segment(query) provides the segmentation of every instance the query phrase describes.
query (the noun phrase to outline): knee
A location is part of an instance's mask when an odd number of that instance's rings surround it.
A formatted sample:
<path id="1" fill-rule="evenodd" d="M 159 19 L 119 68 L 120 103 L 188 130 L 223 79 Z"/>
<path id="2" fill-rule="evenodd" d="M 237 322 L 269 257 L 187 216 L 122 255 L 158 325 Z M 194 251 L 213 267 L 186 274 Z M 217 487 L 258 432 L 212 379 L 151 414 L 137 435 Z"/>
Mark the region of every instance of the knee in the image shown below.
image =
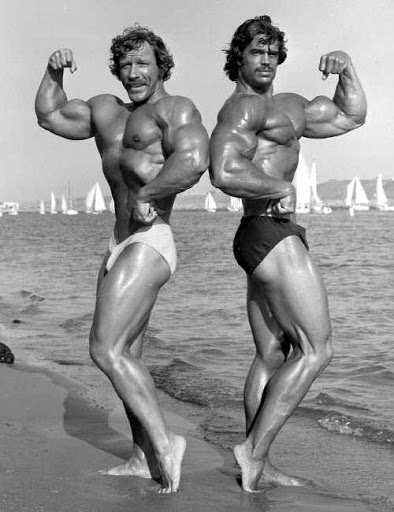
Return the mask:
<path id="1" fill-rule="evenodd" d="M 318 339 L 308 339 L 299 345 L 293 348 L 293 357 L 303 359 L 309 368 L 313 370 L 317 374 L 321 373 L 330 363 L 334 355 L 331 338 L 331 333 L 328 332 Z"/>
<path id="2" fill-rule="evenodd" d="M 286 360 L 286 356 L 279 346 L 275 347 L 272 347 L 268 350 L 264 350 L 263 352 L 257 351 L 256 355 L 256 359 L 259 364 L 263 367 L 268 369 L 272 371 L 276 371 L 283 365 Z"/>
<path id="3" fill-rule="evenodd" d="M 90 356 L 93 361 L 104 373 L 109 374 L 115 363 L 115 359 L 114 355 L 105 342 L 95 332 L 92 327 L 89 338 L 89 348 Z"/>
<path id="4" fill-rule="evenodd" d="M 315 345 L 311 355 L 317 373 L 321 373 L 330 363 L 334 355 L 333 347 L 332 346 L 331 335 L 328 333 L 324 340 L 321 340 L 320 344 Z"/>

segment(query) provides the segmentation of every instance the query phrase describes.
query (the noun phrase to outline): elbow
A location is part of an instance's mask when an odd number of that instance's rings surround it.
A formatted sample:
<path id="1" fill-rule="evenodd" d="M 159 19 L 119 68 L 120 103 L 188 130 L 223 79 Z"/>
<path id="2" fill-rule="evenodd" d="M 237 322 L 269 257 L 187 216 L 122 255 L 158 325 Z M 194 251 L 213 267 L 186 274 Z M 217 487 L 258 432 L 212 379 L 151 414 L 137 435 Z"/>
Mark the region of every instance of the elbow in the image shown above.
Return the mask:
<path id="1" fill-rule="evenodd" d="M 223 171 L 218 171 L 211 165 L 210 172 L 210 178 L 212 185 L 227 194 L 231 195 L 232 185 L 231 187 L 232 181 L 227 173 Z"/>
<path id="2" fill-rule="evenodd" d="M 45 122 L 46 121 L 40 118 L 37 118 L 37 122 L 38 126 L 40 126 L 42 128 L 47 130 L 48 128 L 48 124 Z"/>
<path id="3" fill-rule="evenodd" d="M 46 130 L 50 130 L 51 128 L 50 117 L 41 113 L 36 112 L 37 120 L 38 125 L 42 128 Z"/>
<path id="4" fill-rule="evenodd" d="M 355 121 L 356 125 L 356 128 L 358 128 L 364 125 L 366 121 L 367 116 L 367 112 L 365 112 L 359 116 L 358 117 Z"/>
<path id="5" fill-rule="evenodd" d="M 192 170 L 191 171 L 190 175 L 192 183 L 190 184 L 192 185 L 196 184 L 209 167 L 209 159 L 208 155 L 200 154 L 195 154 L 191 153 L 188 157 L 188 163 L 187 167 Z"/>

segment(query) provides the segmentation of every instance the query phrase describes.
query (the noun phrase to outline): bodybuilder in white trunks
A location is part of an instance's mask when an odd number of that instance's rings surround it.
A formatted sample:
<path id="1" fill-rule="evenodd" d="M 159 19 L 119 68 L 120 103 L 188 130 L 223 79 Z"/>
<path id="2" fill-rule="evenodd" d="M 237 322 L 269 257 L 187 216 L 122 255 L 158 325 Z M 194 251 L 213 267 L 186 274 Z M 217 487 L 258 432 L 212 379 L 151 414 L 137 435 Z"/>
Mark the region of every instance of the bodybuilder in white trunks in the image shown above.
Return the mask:
<path id="1" fill-rule="evenodd" d="M 131 102 L 126 103 L 112 94 L 102 94 L 85 101 L 78 99 L 68 100 L 63 87 L 63 70 L 69 67 L 72 73 L 77 69 L 71 49 L 59 49 L 51 55 L 36 97 L 36 113 L 40 126 L 59 136 L 71 139 L 86 139 L 94 137 L 102 160 L 102 167 L 115 201 L 116 222 L 108 251 L 99 274 L 96 305 L 90 340 L 90 349 L 93 360 L 108 377 L 124 405 L 131 427 L 134 441 L 132 455 L 128 462 L 108 472 L 112 474 L 136 475 L 149 478 L 157 474 L 161 482 L 159 492 L 168 493 L 178 491 L 185 439 L 170 431 L 159 407 L 153 381 L 141 359 L 142 343 L 151 312 L 161 287 L 168 281 L 176 266 L 176 253 L 169 220 L 176 194 L 193 186 L 208 166 L 208 138 L 198 111 L 192 102 L 185 97 L 168 95 L 163 84 L 170 76 L 173 60 L 162 40 L 148 29 L 136 25 L 112 40 L 110 71 L 120 80 Z"/>

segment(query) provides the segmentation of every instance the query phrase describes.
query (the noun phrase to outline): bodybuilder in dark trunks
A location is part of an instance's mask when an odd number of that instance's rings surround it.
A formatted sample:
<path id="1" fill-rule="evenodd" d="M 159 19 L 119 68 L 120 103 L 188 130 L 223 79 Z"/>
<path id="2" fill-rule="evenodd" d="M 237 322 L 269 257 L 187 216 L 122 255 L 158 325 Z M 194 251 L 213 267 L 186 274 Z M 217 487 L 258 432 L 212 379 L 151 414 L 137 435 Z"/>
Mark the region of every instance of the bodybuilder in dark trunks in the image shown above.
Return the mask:
<path id="1" fill-rule="evenodd" d="M 318 269 L 309 254 L 304 229 L 296 224 L 294 216 L 295 196 L 292 180 L 298 163 L 301 137 L 324 138 L 344 134 L 364 124 L 366 116 L 366 98 L 349 55 L 339 50 L 321 56 L 319 67 L 324 79 L 333 73 L 339 76 L 333 100 L 323 96 L 308 100 L 298 94 L 288 93 L 274 94 L 273 83 L 278 66 L 285 61 L 287 53 L 283 32 L 273 25 L 269 16 L 260 16 L 244 22 L 236 31 L 226 54 L 225 72 L 236 85 L 234 93 L 227 99 L 218 115 L 218 122 L 211 137 L 211 179 L 214 185 L 226 193 L 243 199 L 244 214 L 234 240 L 234 253 L 237 261 L 247 274 L 247 310 L 256 349 L 256 354 L 247 378 L 244 393 L 246 420 L 246 440 L 234 448 L 234 454 L 242 473 L 242 488 L 247 491 L 257 491 L 260 478 L 285 485 L 300 485 L 302 481 L 286 475 L 274 467 L 269 460 L 269 449 L 279 431 L 308 391 L 312 383 L 328 364 L 333 356 L 328 302 L 325 287 Z"/>

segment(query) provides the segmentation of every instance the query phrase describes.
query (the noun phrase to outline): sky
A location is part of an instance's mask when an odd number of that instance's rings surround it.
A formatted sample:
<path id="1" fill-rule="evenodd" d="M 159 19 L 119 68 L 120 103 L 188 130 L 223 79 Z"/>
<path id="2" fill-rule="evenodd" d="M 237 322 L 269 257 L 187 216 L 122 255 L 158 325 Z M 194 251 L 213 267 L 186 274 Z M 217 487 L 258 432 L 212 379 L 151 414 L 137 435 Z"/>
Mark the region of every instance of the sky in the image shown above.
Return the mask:
<path id="1" fill-rule="evenodd" d="M 393 0 L 247 0 L 143 0 L 3 0 L 1 4 L 0 25 L 2 78 L 0 92 L 2 98 L 0 132 L 0 201 L 31 201 L 48 200 L 52 189 L 57 196 L 70 189 L 73 196 L 82 196 L 98 180 L 106 195 L 110 192 L 102 175 L 100 159 L 93 139 L 69 142 L 38 127 L 34 111 L 34 98 L 51 53 L 60 48 L 69 48 L 73 50 L 78 70 L 72 75 L 66 70 L 64 84 L 68 98 L 88 99 L 99 93 L 112 93 L 128 101 L 120 82 L 109 72 L 109 49 L 113 38 L 135 22 L 147 26 L 163 38 L 174 57 L 175 68 L 166 88 L 169 93 L 190 97 L 199 109 L 208 132 L 215 126 L 217 112 L 235 87 L 223 73 L 224 57 L 222 49 L 226 48 L 236 28 L 244 21 L 257 15 L 268 14 L 276 25 L 286 33 L 288 58 L 278 69 L 273 92 L 295 92 L 309 99 L 319 95 L 333 96 L 338 78 L 334 76 L 323 82 L 317 68 L 321 54 L 336 50 L 346 51 L 351 57 L 366 92 L 368 101 L 368 118 L 364 126 L 346 135 L 323 140 L 300 139 L 302 150 L 308 164 L 316 161 L 319 182 L 335 179 L 351 179 L 356 173 L 363 179 L 373 179 L 381 172 L 384 178 L 393 178 L 394 126 L 394 37 L 393 33 L 394 5 Z M 197 186 L 196 191 L 206 190 L 210 185 L 207 173 Z"/>

